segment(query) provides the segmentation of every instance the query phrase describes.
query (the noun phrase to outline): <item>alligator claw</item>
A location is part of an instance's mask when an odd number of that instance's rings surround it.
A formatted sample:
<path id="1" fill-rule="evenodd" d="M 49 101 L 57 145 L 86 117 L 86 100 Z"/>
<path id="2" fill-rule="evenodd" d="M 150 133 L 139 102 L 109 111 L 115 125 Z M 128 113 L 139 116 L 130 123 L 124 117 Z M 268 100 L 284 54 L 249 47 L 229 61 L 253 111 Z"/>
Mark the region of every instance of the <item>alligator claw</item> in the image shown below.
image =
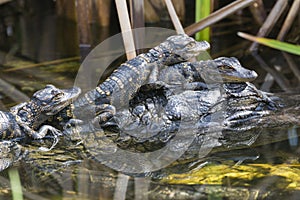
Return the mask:
<path id="1" fill-rule="evenodd" d="M 53 135 L 52 139 L 53 137 L 53 142 L 50 148 L 44 147 L 39 147 L 40 152 L 41 151 L 46 151 L 44 152 L 52 150 L 56 145 L 59 141 L 59 137 L 58 139 L 57 135 Z"/>
<path id="2" fill-rule="evenodd" d="M 53 143 L 50 148 L 44 147 L 40 147 L 39 150 L 44 151 L 49 151 L 53 149 L 59 141 L 58 135 L 59 136 L 63 135 L 61 134 L 63 133 L 59 130 L 53 127 L 48 125 L 45 125 L 40 128 L 39 132 L 36 132 L 32 134 L 33 139 L 41 139 L 45 138 L 45 137 L 49 130 L 52 135 L 53 136 L 49 136 L 53 139 Z"/>

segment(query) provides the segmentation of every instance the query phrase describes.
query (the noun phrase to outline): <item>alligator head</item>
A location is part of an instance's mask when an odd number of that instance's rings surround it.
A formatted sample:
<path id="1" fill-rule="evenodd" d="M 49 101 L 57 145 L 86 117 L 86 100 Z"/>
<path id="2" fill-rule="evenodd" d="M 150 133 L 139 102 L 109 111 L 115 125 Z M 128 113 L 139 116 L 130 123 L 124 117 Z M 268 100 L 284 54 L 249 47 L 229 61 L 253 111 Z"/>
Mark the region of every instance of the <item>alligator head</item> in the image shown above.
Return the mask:
<path id="1" fill-rule="evenodd" d="M 81 91 L 81 89 L 77 87 L 75 87 L 68 89 L 59 89 L 52 85 L 47 85 L 45 88 L 34 93 L 29 104 L 30 104 L 39 108 L 42 113 L 46 115 L 53 115 L 55 114 L 71 103 L 74 98 L 78 97 Z"/>
<path id="2" fill-rule="evenodd" d="M 168 37 L 165 41 L 158 46 L 154 48 L 157 51 L 161 54 L 161 57 L 165 59 L 164 61 L 165 63 L 168 59 L 170 64 L 179 63 L 177 62 L 188 60 L 196 56 L 202 51 L 204 51 L 210 48 L 210 44 L 208 42 L 204 41 L 197 42 L 192 38 L 185 34 L 179 34 L 172 36 Z"/>
<path id="3" fill-rule="evenodd" d="M 206 81 L 219 82 L 247 82 L 252 81 L 257 78 L 257 74 L 255 71 L 244 68 L 236 58 L 232 57 L 228 58 L 229 57 L 221 57 L 217 58 L 212 61 L 201 61 L 193 65 L 197 68 L 198 65 L 199 67 L 199 72 L 204 80 Z"/>

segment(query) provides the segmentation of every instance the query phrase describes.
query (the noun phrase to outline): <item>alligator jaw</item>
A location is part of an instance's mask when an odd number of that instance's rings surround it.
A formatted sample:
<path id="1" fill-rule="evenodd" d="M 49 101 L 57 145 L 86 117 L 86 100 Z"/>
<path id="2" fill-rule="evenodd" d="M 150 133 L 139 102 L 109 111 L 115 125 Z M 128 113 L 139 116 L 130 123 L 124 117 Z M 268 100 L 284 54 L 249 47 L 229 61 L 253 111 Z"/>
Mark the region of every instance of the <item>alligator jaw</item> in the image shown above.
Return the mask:
<path id="1" fill-rule="evenodd" d="M 232 75 L 228 74 L 229 75 L 223 75 L 222 77 L 222 81 L 225 82 L 250 82 L 256 79 L 258 75 L 257 74 L 255 71 L 251 70 L 247 70 L 244 74 L 242 72 L 238 78 L 236 78 L 236 75 Z"/>

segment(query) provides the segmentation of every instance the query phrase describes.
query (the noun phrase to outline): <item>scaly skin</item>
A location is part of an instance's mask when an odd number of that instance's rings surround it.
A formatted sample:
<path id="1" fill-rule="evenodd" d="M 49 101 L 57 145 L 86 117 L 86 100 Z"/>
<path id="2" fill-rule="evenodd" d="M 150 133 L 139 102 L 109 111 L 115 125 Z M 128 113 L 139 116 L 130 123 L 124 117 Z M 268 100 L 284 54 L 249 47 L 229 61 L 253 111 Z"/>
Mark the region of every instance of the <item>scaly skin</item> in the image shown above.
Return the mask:
<path id="1" fill-rule="evenodd" d="M 141 145 L 143 146 L 151 141 L 156 144 L 164 144 L 168 139 L 173 137 L 175 132 L 186 122 L 196 122 L 201 130 L 206 124 L 211 122 L 211 116 L 220 114 L 225 126 L 221 129 L 232 131 L 244 131 L 239 127 L 234 127 L 245 118 L 253 117 L 253 118 L 267 115 L 272 111 L 277 109 L 277 104 L 270 99 L 267 94 L 259 90 L 253 85 L 244 81 L 250 81 L 256 78 L 257 74 L 253 71 L 243 68 L 235 58 L 228 58 L 222 57 L 214 60 L 191 63 L 182 63 L 170 66 L 162 71 L 159 81 L 166 81 L 168 84 L 161 83 L 143 86 L 130 102 L 130 109 L 121 111 L 115 115 L 115 120 L 120 132 L 118 141 L 134 145 Z M 195 91 L 191 90 L 184 90 L 173 94 L 169 88 L 170 86 L 181 87 L 183 83 L 179 82 L 174 78 L 174 74 L 180 76 L 190 84 L 194 84 L 203 86 Z M 204 83 L 199 84 L 204 78 L 210 82 L 218 82 L 222 80 L 224 84 L 214 84 L 209 86 L 203 87 Z M 133 132 L 137 132 L 136 137 L 132 137 Z M 146 130 L 148 135 L 140 134 Z M 106 126 L 114 125 L 113 121 Z"/>
<path id="2" fill-rule="evenodd" d="M 206 79 L 224 80 L 225 84 L 218 86 L 211 86 L 210 90 L 206 89 L 180 91 L 182 92 L 174 94 L 168 87 L 174 82 L 170 81 L 166 86 L 164 83 L 160 84 L 162 80 L 170 80 L 165 76 L 161 76 L 160 82 L 143 85 L 129 102 L 130 108 L 118 111 L 114 118 L 102 126 L 106 129 L 116 128 L 119 134 L 115 139 L 120 147 L 129 144 L 133 147 L 137 147 L 143 150 L 147 149 L 151 150 L 150 146 L 154 147 L 159 147 L 164 144 L 175 135 L 177 130 L 186 122 L 197 122 L 200 128 L 211 121 L 208 118 L 218 112 L 222 114 L 221 118 L 227 119 L 236 112 L 239 114 L 240 112 L 247 113 L 249 110 L 258 115 L 264 113 L 259 111 L 259 108 L 270 110 L 273 105 L 266 95 L 265 95 L 249 83 L 225 83 L 228 82 L 252 80 L 256 78 L 257 74 L 253 71 L 243 68 L 235 58 L 219 58 L 212 61 L 196 62 L 197 66 L 186 63 L 181 63 L 167 68 L 161 72 L 171 71 L 173 74 L 179 71 L 180 76 L 191 77 L 191 81 L 198 81 L 201 74 L 214 69 L 213 78 L 206 75 Z M 79 134 L 93 130 L 92 125 L 77 126 Z M 224 105 L 220 105 L 221 103 L 230 104 L 229 109 L 224 108 Z M 269 106 L 267 109 L 262 106 Z M 226 113 L 221 113 L 223 109 Z M 208 65 L 212 65 L 211 69 Z M 214 77 L 218 75 L 217 79 Z"/>
<path id="3" fill-rule="evenodd" d="M 169 65 L 185 61 L 198 55 L 202 51 L 209 49 L 209 45 L 206 41 L 201 42 L 197 42 L 192 38 L 185 35 L 176 35 L 168 38 L 162 43 L 152 49 L 147 53 L 141 54 L 134 58 L 122 64 L 102 83 L 94 89 L 86 93 L 82 97 L 75 100 L 73 104 L 61 111 L 58 115 L 54 117 L 54 122 L 63 124 L 67 122 L 71 119 L 78 119 L 87 121 L 95 118 L 96 112 L 98 116 L 95 120 L 101 123 L 106 121 L 115 114 L 115 110 L 127 105 L 133 94 L 136 92 L 138 88 L 150 81 L 155 81 L 158 69 L 157 68 L 163 65 Z"/>
<path id="4" fill-rule="evenodd" d="M 38 139 L 42 138 L 46 135 L 48 131 L 55 135 L 59 134 L 60 131 L 48 125 L 41 126 L 43 127 L 38 127 L 52 115 L 54 115 L 72 102 L 72 100 L 78 96 L 80 92 L 80 88 L 74 88 L 63 90 L 57 88 L 52 85 L 47 85 L 44 89 L 37 91 L 28 102 L 22 103 L 15 106 L 10 109 L 10 112 L 4 112 L 0 111 L 0 135 L 1 139 L 9 139 L 29 136 L 34 139 Z"/>
<path id="5" fill-rule="evenodd" d="M 236 58 L 230 58 L 222 57 L 213 60 L 201 61 L 190 63 L 192 62 L 185 62 L 173 65 L 161 70 L 158 83 L 165 87 L 165 91 L 165 93 L 169 93 L 170 98 L 165 95 L 158 94 L 159 97 L 154 93 L 160 91 L 159 84 L 154 84 L 143 87 L 134 97 L 131 101 L 130 104 L 134 116 L 145 117 L 143 113 L 148 110 L 150 112 L 150 105 L 147 101 L 147 98 L 155 101 L 154 105 L 160 105 L 161 103 L 156 102 L 158 98 L 164 99 L 165 98 L 168 103 L 164 103 L 165 109 L 170 118 L 177 119 L 182 115 L 185 115 L 191 118 L 195 115 L 200 116 L 208 111 L 208 108 L 217 103 L 218 98 L 207 97 L 208 93 L 208 83 L 220 83 L 245 82 L 254 80 L 257 76 L 256 72 L 243 67 Z M 227 93 L 238 94 L 240 92 L 232 89 Z M 209 89 L 215 90 L 212 84 Z M 185 91 L 190 89 L 199 91 Z M 247 96 L 251 94 L 244 91 Z M 167 92 L 166 91 L 171 88 L 171 91 Z M 254 92 L 258 91 L 255 87 Z M 172 96 L 171 92 L 176 93 Z M 180 91 L 178 87 L 183 90 Z M 240 84 L 240 85 L 242 89 L 242 84 Z M 178 90 L 174 91 L 172 89 Z"/>
<path id="6" fill-rule="evenodd" d="M 229 57 L 220 57 L 213 60 L 209 60 L 193 62 L 184 62 L 170 66 L 168 66 L 160 71 L 159 81 L 162 81 L 168 84 L 183 84 L 177 81 L 184 80 L 190 82 L 204 81 L 225 83 L 226 82 L 249 82 L 254 80 L 257 78 L 257 74 L 255 71 L 244 68 L 236 58 L 232 57 L 228 58 Z"/>
<path id="7" fill-rule="evenodd" d="M 17 142 L 13 141 L 0 141 L 0 171 L 2 171 L 7 168 L 9 167 L 15 162 L 21 159 L 22 157 L 23 152 L 21 147 Z"/>
<path id="8" fill-rule="evenodd" d="M 160 150 L 167 146 L 175 153 L 177 148 L 182 149 L 186 142 L 193 141 L 187 148 L 184 155 L 181 156 L 179 162 L 186 162 L 197 159 L 201 150 L 204 139 L 208 148 L 237 148 L 250 145 L 257 139 L 260 131 L 253 130 L 253 124 L 248 125 L 250 128 L 244 131 L 242 126 L 235 127 L 236 123 L 242 120 L 254 117 L 257 119 L 263 116 L 268 116 L 276 107 L 266 94 L 255 88 L 252 84 L 246 83 L 226 83 L 215 89 L 217 91 L 222 90 L 216 98 L 213 88 L 209 90 L 202 90 L 194 91 L 190 90 L 177 94 L 170 94 L 168 89 L 163 86 L 155 85 L 148 88 L 145 86 L 141 87 L 140 91 L 136 94 L 139 98 L 136 102 L 132 102 L 130 110 L 126 109 L 118 110 L 115 116 L 102 126 L 103 129 L 96 127 L 91 123 L 87 123 L 80 125 L 68 130 L 65 136 L 69 136 L 73 139 L 82 141 L 87 150 L 92 158 L 104 164 L 108 163 L 116 169 L 132 171 L 135 166 L 128 164 L 122 164 L 124 160 L 119 162 L 115 162 L 116 159 L 127 159 L 122 157 L 122 151 L 148 153 Z M 137 100 L 133 97 L 132 101 Z M 241 120 L 237 117 L 242 116 Z"/>
<path id="9" fill-rule="evenodd" d="M 208 113 L 210 115 L 210 109 L 220 101 L 227 97 L 230 99 L 231 95 L 239 94 L 239 91 L 229 89 L 228 95 L 225 90 L 223 95 L 216 98 L 214 93 L 209 93 L 206 86 L 196 91 L 189 90 L 180 92 L 175 94 L 170 90 L 170 86 L 181 87 L 182 82 L 177 83 L 175 77 L 180 76 L 190 84 L 194 84 L 199 85 L 199 81 L 205 79 L 209 81 L 213 80 L 217 82 L 221 79 L 225 82 L 246 81 L 254 80 L 257 76 L 256 72 L 243 68 L 236 58 L 227 58 L 223 57 L 212 60 L 190 63 L 190 62 L 181 63 L 169 66 L 161 70 L 158 82 L 150 84 L 143 85 L 134 96 L 129 102 L 129 110 L 126 108 L 117 112 L 116 116 L 111 120 L 104 124 L 103 128 L 109 128 L 114 127 L 121 133 L 117 138 L 118 142 L 124 144 L 129 143 L 143 146 L 151 140 L 155 143 L 166 143 L 160 141 L 169 141 L 165 138 L 171 138 L 179 127 L 181 120 L 186 121 L 199 121 L 201 117 Z M 88 132 L 93 129 L 92 125 L 87 124 L 65 131 L 70 136 L 72 131 L 79 132 Z M 244 91 L 243 97 L 247 98 L 247 94 L 252 95 L 248 92 Z M 146 130 L 148 134 L 144 136 L 139 133 Z M 132 132 L 137 132 L 136 136 L 132 138 Z M 210 77 L 208 73 L 209 72 L 213 75 Z M 204 82 L 200 85 L 207 85 Z M 214 89 L 219 91 L 219 88 Z"/>
<path id="10" fill-rule="evenodd" d="M 219 88 L 215 88 L 216 91 L 222 90 L 219 96 L 215 96 L 214 89 L 193 91 L 189 90 L 176 94 L 170 95 L 165 87 L 157 88 L 152 91 L 142 88 L 145 91 L 141 91 L 137 95 L 139 99 L 131 104 L 130 110 L 125 109 L 117 113 L 114 117 L 112 122 L 107 124 L 106 128 L 119 133 L 115 140 L 120 147 L 136 149 L 142 151 L 153 151 L 168 143 L 176 134 L 178 130 L 184 131 L 186 129 L 199 129 L 199 132 L 204 132 L 209 124 L 214 124 L 214 126 L 219 127 L 219 131 L 241 132 L 252 129 L 257 125 L 253 124 L 251 126 L 243 127 L 242 122 L 254 118 L 258 118 L 269 115 L 278 109 L 278 103 L 274 102 L 263 92 L 255 88 L 255 86 L 249 83 L 225 83 Z M 254 141 L 250 134 L 246 134 L 242 140 L 240 136 L 240 144 L 248 144 Z M 194 127 L 190 126 L 191 121 Z M 140 97 L 144 95 L 144 99 Z M 117 124 L 117 127 L 113 126 Z"/>
<path id="11" fill-rule="evenodd" d="M 160 74 L 158 80 L 163 82 L 168 85 L 169 88 L 180 87 L 184 90 L 189 89 L 202 89 L 207 85 L 204 83 L 216 83 L 239 82 L 249 82 L 255 80 L 257 77 L 257 72 L 244 68 L 235 57 L 228 58 L 226 57 L 221 57 L 213 60 L 200 61 L 194 62 L 184 62 L 170 66 L 168 66 L 160 71 Z"/>

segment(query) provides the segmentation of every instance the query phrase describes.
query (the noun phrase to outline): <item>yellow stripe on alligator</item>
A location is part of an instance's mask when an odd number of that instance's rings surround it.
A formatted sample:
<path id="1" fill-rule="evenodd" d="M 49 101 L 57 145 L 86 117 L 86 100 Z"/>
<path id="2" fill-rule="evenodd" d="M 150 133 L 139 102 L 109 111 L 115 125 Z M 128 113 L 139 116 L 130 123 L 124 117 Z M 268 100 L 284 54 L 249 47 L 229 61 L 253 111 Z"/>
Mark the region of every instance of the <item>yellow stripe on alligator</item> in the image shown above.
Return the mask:
<path id="1" fill-rule="evenodd" d="M 111 76 L 111 80 L 113 80 L 117 83 L 118 87 L 122 89 L 123 87 L 124 89 L 124 85 L 123 82 L 117 77 L 113 76 L 112 78 Z"/>
<path id="2" fill-rule="evenodd" d="M 94 103 L 93 99 L 92 101 L 88 94 L 87 92 L 85 95 L 84 95 L 86 99 L 89 103 L 89 104 L 93 105 Z"/>
<path id="3" fill-rule="evenodd" d="M 132 64 L 125 63 L 121 64 L 124 65 L 128 67 L 136 73 L 139 74 L 140 73 L 136 66 L 130 65 Z"/>
<path id="4" fill-rule="evenodd" d="M 105 93 L 100 87 L 96 87 L 96 90 L 99 94 L 104 95 L 105 95 Z"/>
<path id="5" fill-rule="evenodd" d="M 140 54 L 138 57 L 142 58 L 144 60 L 148 63 L 152 62 L 151 61 L 147 56 L 146 58 L 144 54 Z"/>

